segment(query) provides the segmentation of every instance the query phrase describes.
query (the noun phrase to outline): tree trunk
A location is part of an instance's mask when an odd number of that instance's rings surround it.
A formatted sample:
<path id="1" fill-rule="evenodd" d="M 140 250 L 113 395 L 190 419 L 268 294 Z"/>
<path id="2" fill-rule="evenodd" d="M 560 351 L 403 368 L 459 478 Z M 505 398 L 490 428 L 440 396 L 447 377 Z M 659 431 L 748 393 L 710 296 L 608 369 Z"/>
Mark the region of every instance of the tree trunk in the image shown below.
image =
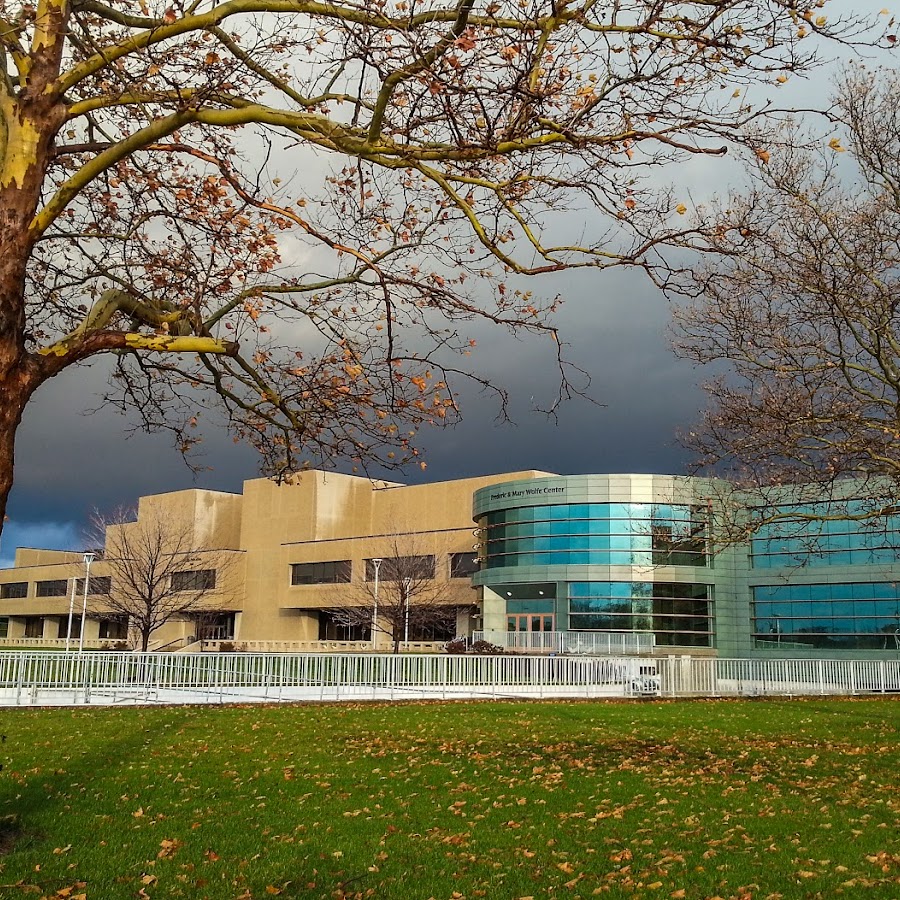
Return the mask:
<path id="1" fill-rule="evenodd" d="M 28 236 L 29 202 L 20 191 L 0 186 L 0 535 L 5 520 L 6 508 L 14 477 L 14 449 L 16 433 L 28 401 L 42 379 L 40 365 L 26 350 L 25 272 L 31 248 Z"/>
<path id="2" fill-rule="evenodd" d="M 16 100 L 0 92 L 0 534 L 13 481 L 14 445 L 16 432 L 27 402 L 40 383 L 60 368 L 52 370 L 27 350 L 26 270 L 38 235 L 34 231 L 35 215 L 41 203 L 42 187 L 51 156 L 55 135 L 66 118 L 66 106 L 50 87 L 59 70 L 65 27 L 66 5 L 50 3 L 42 26 L 47 38 L 33 55 L 30 73 Z"/>
<path id="3" fill-rule="evenodd" d="M 31 392 L 21 383 L 22 379 L 14 375 L 8 379 L 0 380 L 0 536 L 6 519 L 6 508 L 14 477 L 14 463 L 16 434 L 21 421 L 23 411 Z"/>
<path id="4" fill-rule="evenodd" d="M 148 653 L 148 649 L 151 632 L 148 630 L 141 630 L 141 652 Z"/>

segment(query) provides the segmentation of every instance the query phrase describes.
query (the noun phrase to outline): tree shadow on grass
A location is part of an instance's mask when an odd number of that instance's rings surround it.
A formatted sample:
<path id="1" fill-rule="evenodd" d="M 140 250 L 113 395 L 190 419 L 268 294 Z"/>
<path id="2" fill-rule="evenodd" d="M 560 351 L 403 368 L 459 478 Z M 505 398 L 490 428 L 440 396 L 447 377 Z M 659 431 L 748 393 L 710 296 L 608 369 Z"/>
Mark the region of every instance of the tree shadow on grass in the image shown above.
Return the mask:
<path id="1" fill-rule="evenodd" d="M 39 744 L 24 753 L 17 751 L 16 740 L 34 740 L 34 722 L 23 728 L 17 727 L 15 716 L 51 714 L 51 711 L 18 710 L 4 720 L 2 727 L 8 736 L 3 748 L 9 761 L 0 776 L 0 868 L 4 874 L 1 880 L 8 881 L 22 878 L 44 890 L 62 877 L 65 866 L 42 865 L 38 871 L 31 857 L 38 854 L 48 862 L 58 860 L 63 864 L 63 849 L 52 846 L 59 839 L 55 825 L 70 812 L 76 803 L 93 803 L 91 794 L 73 795 L 73 787 L 83 791 L 97 781 L 99 772 L 108 780 L 111 771 L 122 769 L 130 762 L 148 759 L 153 750 L 153 737 L 145 722 L 135 719 L 132 728 L 125 727 L 123 722 L 104 716 L 98 708 L 97 721 L 88 723 L 82 720 L 71 739 L 72 752 L 65 752 L 67 745 L 60 743 L 46 761 L 46 767 L 33 765 L 40 757 Z M 71 838 L 73 844 L 87 843 L 97 835 L 86 829 Z M 61 742 L 66 739 L 59 736 L 64 725 L 57 719 L 48 730 L 48 736 Z M 85 726 L 91 733 L 91 742 L 78 743 L 79 733 Z M 78 709 L 82 715 L 89 710 Z"/>

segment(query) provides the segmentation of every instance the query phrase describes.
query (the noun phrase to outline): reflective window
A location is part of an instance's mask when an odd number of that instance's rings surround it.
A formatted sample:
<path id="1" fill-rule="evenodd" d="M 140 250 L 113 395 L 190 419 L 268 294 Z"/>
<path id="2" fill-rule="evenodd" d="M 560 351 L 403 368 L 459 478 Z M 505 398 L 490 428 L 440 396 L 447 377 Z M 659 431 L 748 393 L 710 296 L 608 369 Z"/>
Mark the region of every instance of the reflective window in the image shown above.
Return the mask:
<path id="1" fill-rule="evenodd" d="M 65 579 L 59 579 L 55 580 L 38 581 L 36 588 L 36 597 L 45 597 L 66 596 L 68 592 L 67 589 L 70 583 Z M 25 635 L 29 637 L 34 635 Z"/>
<path id="2" fill-rule="evenodd" d="M 326 584 L 349 583 L 351 579 L 351 560 L 339 560 L 335 561 L 328 561 L 291 564 L 291 585 L 314 584 Z"/>
<path id="3" fill-rule="evenodd" d="M 171 589 L 176 592 L 198 591 L 213 590 L 216 585 L 216 570 L 212 569 L 205 570 L 188 570 L 171 573 Z"/>
<path id="4" fill-rule="evenodd" d="M 839 649 L 900 650 L 900 587 L 893 583 L 850 583 L 842 584 L 786 585 L 753 587 L 753 628 L 756 647 L 769 649 Z"/>
<path id="5" fill-rule="evenodd" d="M 481 519 L 481 553 L 488 568 L 528 565 L 646 565 L 708 566 L 707 508 L 687 505 L 620 504 L 575 504 L 520 508 L 491 512 Z"/>
<path id="6" fill-rule="evenodd" d="M 780 508 L 779 513 L 785 517 L 760 525 L 751 542 L 752 557 L 754 568 L 850 565 L 892 564 L 900 558 L 900 516 L 870 516 L 879 509 L 877 500 L 851 501 L 822 503 Z M 802 516 L 839 516 L 843 518 L 811 520 Z M 767 510 L 759 515 L 772 514 Z"/>
<path id="7" fill-rule="evenodd" d="M 91 576 L 89 580 L 88 587 L 89 595 L 109 595 L 111 591 L 111 576 Z M 84 578 L 78 578 L 76 585 L 76 596 L 83 596 L 84 590 Z"/>
<path id="8" fill-rule="evenodd" d="M 701 584 L 659 583 L 653 582 L 574 582 L 569 584 L 569 630 L 653 631 L 658 645 L 691 646 L 712 646 L 714 616 L 710 586 Z"/>
<path id="9" fill-rule="evenodd" d="M 460 552 L 450 554 L 450 578 L 468 578 L 479 570 L 478 555 L 474 552 Z"/>
<path id="10" fill-rule="evenodd" d="M 28 582 L 17 582 L 0 585 L 0 599 L 19 599 L 27 597 L 28 587 Z"/>
<path id="11" fill-rule="evenodd" d="M 381 559 L 378 567 L 379 581 L 405 581 L 411 579 L 435 579 L 435 555 L 416 555 L 414 556 L 402 556 L 386 557 Z M 375 581 L 376 566 L 374 558 L 365 560 L 366 568 L 366 581 Z"/>

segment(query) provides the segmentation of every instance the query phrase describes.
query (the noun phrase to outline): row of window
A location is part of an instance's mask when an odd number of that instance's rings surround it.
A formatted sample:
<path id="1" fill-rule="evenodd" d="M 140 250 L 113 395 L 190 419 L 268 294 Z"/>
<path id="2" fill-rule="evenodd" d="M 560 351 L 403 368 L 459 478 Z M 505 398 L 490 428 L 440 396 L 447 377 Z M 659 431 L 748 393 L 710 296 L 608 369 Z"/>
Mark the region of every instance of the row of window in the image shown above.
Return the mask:
<path id="1" fill-rule="evenodd" d="M 752 587 L 753 600 L 758 601 L 807 601 L 877 600 L 882 599 L 900 601 L 900 585 L 892 582 L 860 582 L 856 583 L 822 584 L 782 584 Z"/>
<path id="2" fill-rule="evenodd" d="M 844 565 L 896 564 L 900 556 L 897 549 L 884 547 L 880 549 L 868 549 L 821 551 L 808 550 L 789 553 L 777 553 L 766 555 L 753 555 L 752 560 L 754 568 L 787 568 Z"/>
<path id="3" fill-rule="evenodd" d="M 900 530 L 900 517 L 892 515 L 881 516 L 873 515 L 886 506 L 875 498 L 862 500 L 826 501 L 816 503 L 751 509 L 752 513 L 772 520 L 757 527 L 755 533 L 761 537 L 786 536 L 808 536 L 812 534 L 834 534 L 850 532 Z M 784 516 L 777 519 L 772 518 L 773 514 Z"/>
<path id="4" fill-rule="evenodd" d="M 101 619 L 99 623 L 99 639 L 124 640 L 128 637 L 128 617 L 110 617 Z M 67 617 L 63 617 L 58 620 L 56 638 L 61 639 L 71 638 L 76 640 L 80 638 L 81 630 L 81 621 L 80 616 L 73 616 L 70 624 Z M 45 619 L 39 616 L 26 616 L 24 622 L 24 638 L 41 639 L 45 637 L 44 629 Z"/>
<path id="5" fill-rule="evenodd" d="M 537 552 L 567 550 L 586 550 L 597 551 L 626 550 L 641 551 L 650 550 L 670 553 L 680 551 L 703 555 L 706 547 L 705 541 L 694 539 L 673 539 L 670 534 L 652 533 L 654 534 L 536 536 L 516 538 L 501 537 L 487 540 L 486 547 L 488 556 L 510 552 Z"/>
<path id="6" fill-rule="evenodd" d="M 378 562 L 374 559 L 365 559 L 365 581 L 373 582 L 377 576 L 381 581 L 395 581 L 423 579 L 434 579 L 436 575 L 436 557 L 432 555 L 412 555 L 410 556 L 383 558 Z M 352 578 L 352 560 L 333 560 L 319 562 L 291 564 L 291 585 L 350 583 Z M 477 555 L 473 551 L 449 554 L 449 573 L 451 578 L 466 578 L 478 571 Z"/>
<path id="7" fill-rule="evenodd" d="M 173 591 L 183 592 L 215 589 L 216 583 L 216 569 L 174 572 L 171 577 L 171 587 Z M 69 596 L 72 590 L 72 581 L 67 579 L 41 580 L 35 583 L 35 596 L 40 598 Z M 29 589 L 29 582 L 13 582 L 0 585 L 0 599 L 23 599 L 28 597 Z M 88 593 L 93 596 L 102 596 L 111 594 L 112 582 L 110 576 L 92 576 L 88 583 Z M 75 596 L 82 596 L 84 592 L 84 579 L 75 579 Z"/>
<path id="8" fill-rule="evenodd" d="M 896 564 L 900 543 L 900 516 L 879 516 L 868 519 L 851 517 L 867 515 L 879 509 L 878 500 L 864 500 L 830 501 L 778 509 L 788 517 L 766 523 L 756 529 L 751 545 L 753 565 L 757 568 L 812 566 Z M 832 519 L 815 519 L 791 518 L 792 515 L 838 516 Z"/>
<path id="9" fill-rule="evenodd" d="M 754 634 L 754 642 L 757 649 L 776 650 L 788 652 L 792 650 L 855 650 L 900 651 L 900 632 L 872 633 L 861 634 L 835 633 L 826 629 L 820 630 L 814 629 L 807 632 L 799 632 L 788 635 L 769 632 L 761 632 Z"/>
<path id="10" fill-rule="evenodd" d="M 318 615 L 318 640 L 372 641 L 371 626 L 363 623 L 351 624 L 346 619 L 328 610 L 319 610 Z M 409 641 L 447 641 L 456 636 L 455 622 L 449 621 L 418 622 L 414 619 L 409 622 Z"/>
<path id="11" fill-rule="evenodd" d="M 705 533 L 705 523 L 686 521 L 586 519 L 578 520 L 566 519 L 562 520 L 542 520 L 519 523 L 491 524 L 484 526 L 489 540 L 499 535 L 515 538 L 519 537 L 569 535 L 656 535 L 681 538 L 698 537 Z"/>
<path id="12" fill-rule="evenodd" d="M 507 508 L 487 513 L 483 521 L 488 527 L 501 524 L 549 520 L 598 519 L 614 519 L 666 521 L 670 523 L 690 523 L 696 527 L 704 527 L 708 516 L 706 507 L 676 504 L 628 503 L 579 503 Z"/>
<path id="13" fill-rule="evenodd" d="M 825 553 L 837 550 L 848 550 L 896 548 L 900 543 L 900 532 L 892 530 L 887 532 L 881 531 L 854 532 L 803 536 L 804 537 L 771 537 L 763 539 L 754 538 L 752 542 L 753 555 L 789 552 Z"/>
<path id="14" fill-rule="evenodd" d="M 684 566 L 705 567 L 709 565 L 706 553 L 674 550 L 658 551 L 647 550 L 571 551 L 560 550 L 549 552 L 513 552 L 502 554 L 489 554 L 486 558 L 486 568 L 526 566 L 572 566 L 576 565 L 625 566 Z"/>
<path id="15" fill-rule="evenodd" d="M 709 585 L 654 582 L 573 582 L 568 585 L 569 629 L 573 631 L 586 630 L 619 631 L 653 631 L 657 644 L 683 646 L 712 646 L 714 616 L 711 589 Z"/>
<path id="16" fill-rule="evenodd" d="M 824 649 L 900 649 L 897 645 L 900 634 L 900 589 L 894 583 L 850 583 L 844 584 L 781 585 L 753 587 L 753 629 L 757 646 L 777 645 L 785 649 L 794 644 Z"/>

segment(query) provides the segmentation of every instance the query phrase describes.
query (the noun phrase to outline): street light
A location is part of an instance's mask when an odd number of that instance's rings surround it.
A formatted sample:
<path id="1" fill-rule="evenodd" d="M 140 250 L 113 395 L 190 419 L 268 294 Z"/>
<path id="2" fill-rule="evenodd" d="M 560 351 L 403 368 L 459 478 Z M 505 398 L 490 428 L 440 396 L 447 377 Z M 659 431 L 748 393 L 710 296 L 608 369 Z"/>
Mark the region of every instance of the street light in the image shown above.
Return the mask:
<path id="1" fill-rule="evenodd" d="M 374 606 L 372 624 L 372 647 L 373 653 L 377 648 L 377 631 L 378 609 L 379 579 L 380 568 L 383 561 L 383 558 L 375 558 L 371 560 L 373 565 L 375 574 L 374 583 Z"/>
<path id="2" fill-rule="evenodd" d="M 65 648 L 65 652 L 69 652 L 70 646 L 72 627 L 74 605 L 77 581 L 77 577 L 73 576 L 70 595 L 67 632 Z"/>
<path id="3" fill-rule="evenodd" d="M 404 589 L 405 611 L 404 643 L 408 645 L 409 637 L 410 607 L 410 599 L 408 587 Z M 408 652 L 408 647 L 406 649 Z"/>
<path id="4" fill-rule="evenodd" d="M 79 653 L 83 652 L 87 600 L 89 589 L 90 567 L 95 558 L 95 554 L 91 552 L 86 552 L 83 557 L 85 565 L 85 576 L 83 596 L 83 605 L 81 619 L 81 626 L 79 638 Z"/>

